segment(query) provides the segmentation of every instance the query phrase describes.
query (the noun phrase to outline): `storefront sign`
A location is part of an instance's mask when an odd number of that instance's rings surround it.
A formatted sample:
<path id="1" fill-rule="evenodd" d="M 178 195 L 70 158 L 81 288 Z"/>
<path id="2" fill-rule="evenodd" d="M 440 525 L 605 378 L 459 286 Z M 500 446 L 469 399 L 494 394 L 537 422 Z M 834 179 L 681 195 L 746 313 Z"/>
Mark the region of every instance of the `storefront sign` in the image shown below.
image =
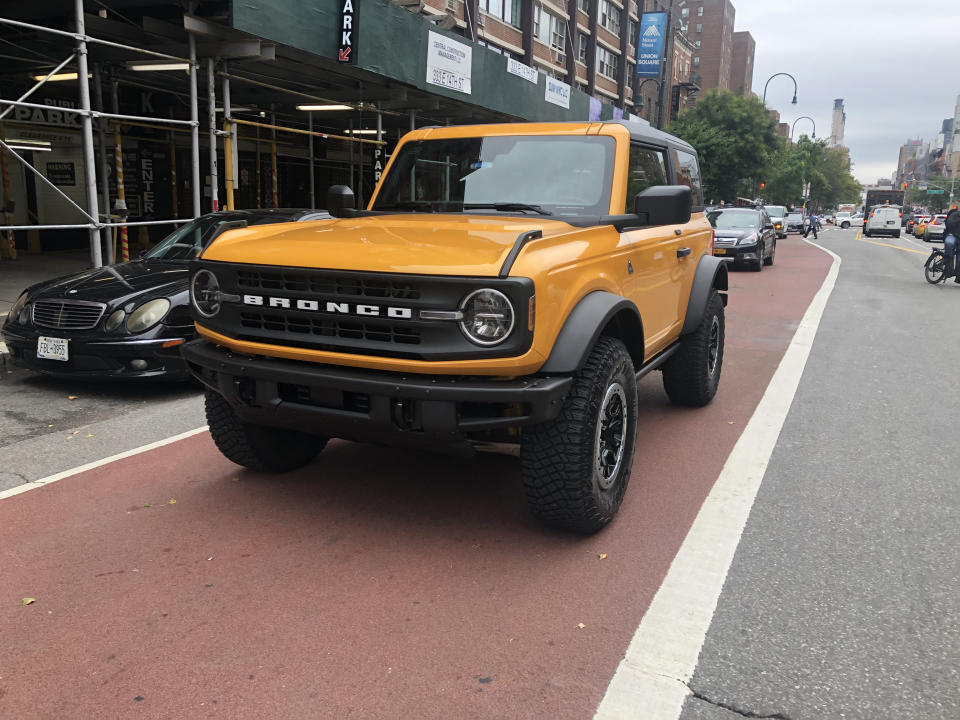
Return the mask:
<path id="1" fill-rule="evenodd" d="M 642 14 L 639 29 L 639 36 L 637 44 L 637 51 L 636 74 L 641 77 L 660 77 L 666 33 L 666 12 L 655 12 Z"/>
<path id="2" fill-rule="evenodd" d="M 388 144 L 376 146 L 373 154 L 372 175 L 372 180 L 374 185 L 379 182 L 390 156 L 392 153 L 392 146 Z M 383 140 L 386 139 L 384 134 Z"/>
<path id="3" fill-rule="evenodd" d="M 357 17 L 354 6 L 360 0 L 340 0 L 339 29 L 338 62 L 354 64 L 355 60 L 355 47 L 357 39 Z"/>
<path id="4" fill-rule="evenodd" d="M 46 165 L 46 177 L 54 184 L 58 186 L 76 186 L 76 179 L 75 164 L 72 162 L 48 162 Z"/>
<path id="5" fill-rule="evenodd" d="M 537 82 L 538 73 L 537 70 L 529 66 L 519 62 L 512 58 L 507 58 L 507 71 L 512 74 L 519 76 L 534 84 L 538 83 Z"/>
<path id="6" fill-rule="evenodd" d="M 471 93 L 472 47 L 429 30 L 426 65 L 426 82 L 435 85 L 467 94 Z"/>
<path id="7" fill-rule="evenodd" d="M 545 100 L 553 104 L 569 109 L 570 101 L 570 94 L 571 86 L 548 75 L 544 77 L 546 81 L 545 94 Z"/>

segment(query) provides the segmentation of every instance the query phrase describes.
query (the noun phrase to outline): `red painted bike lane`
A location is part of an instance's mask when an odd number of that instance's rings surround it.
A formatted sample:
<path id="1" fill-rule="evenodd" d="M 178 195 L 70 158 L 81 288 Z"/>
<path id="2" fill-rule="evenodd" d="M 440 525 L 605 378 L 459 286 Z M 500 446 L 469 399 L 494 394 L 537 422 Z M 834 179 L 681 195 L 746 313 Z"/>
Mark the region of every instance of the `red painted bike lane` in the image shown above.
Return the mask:
<path id="1" fill-rule="evenodd" d="M 639 431 L 633 478 L 622 509 L 613 526 L 587 539 L 541 528 L 526 512 L 515 459 L 488 455 L 469 461 L 343 442 L 332 443 L 309 468 L 274 478 L 241 470 L 220 456 L 205 433 L 0 501 L 0 716 L 28 718 L 591 718 L 636 628 L 697 512 L 762 394 L 806 308 L 830 267 L 829 256 L 793 238 L 779 244 L 776 265 L 760 273 L 732 272 L 725 361 L 719 394 L 708 408 L 693 410 L 669 406 L 657 372 L 642 381 Z"/>

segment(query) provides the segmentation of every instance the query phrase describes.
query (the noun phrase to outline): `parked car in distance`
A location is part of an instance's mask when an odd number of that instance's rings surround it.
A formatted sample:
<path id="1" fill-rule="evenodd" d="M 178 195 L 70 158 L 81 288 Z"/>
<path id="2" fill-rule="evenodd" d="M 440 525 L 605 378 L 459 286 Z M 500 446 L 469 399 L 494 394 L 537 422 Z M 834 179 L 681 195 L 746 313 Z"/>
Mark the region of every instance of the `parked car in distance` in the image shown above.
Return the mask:
<path id="1" fill-rule="evenodd" d="M 786 233 L 795 232 L 802 234 L 805 233 L 809 222 L 808 218 L 803 213 L 797 212 L 792 212 L 787 214 L 785 219 L 786 229 Z"/>
<path id="2" fill-rule="evenodd" d="M 928 242 L 941 242 L 945 234 L 945 226 L 946 214 L 937 214 L 927 223 L 924 236 L 924 240 Z"/>
<path id="3" fill-rule="evenodd" d="M 901 233 L 900 216 L 901 210 L 899 206 L 891 205 L 883 205 L 872 209 L 865 225 L 863 233 L 865 237 L 871 237 L 877 235 L 889 235 L 895 237 L 900 237 Z"/>
<path id="4" fill-rule="evenodd" d="M 189 264 L 224 229 L 284 222 L 331 219 L 326 210 L 266 209 L 229 211 L 207 214 L 181 226 L 136 260 L 87 270 L 33 285 L 22 292 L 0 329 L 14 362 L 40 373 L 82 379 L 149 379 L 186 380 L 190 374 L 180 354 L 180 345 L 196 336 L 189 306 L 188 280 Z"/>
<path id="5" fill-rule="evenodd" d="M 785 219 L 787 214 L 787 210 L 786 206 L 778 205 L 765 205 L 762 210 L 766 211 L 772 222 L 778 238 L 785 238 L 787 233 Z"/>
<path id="6" fill-rule="evenodd" d="M 774 223 L 764 210 L 757 210 L 745 208 L 724 208 L 707 213 L 707 218 L 714 228 L 714 255 L 737 264 L 747 265 L 756 271 L 761 271 L 764 265 L 773 265 L 776 248 L 777 236 Z"/>

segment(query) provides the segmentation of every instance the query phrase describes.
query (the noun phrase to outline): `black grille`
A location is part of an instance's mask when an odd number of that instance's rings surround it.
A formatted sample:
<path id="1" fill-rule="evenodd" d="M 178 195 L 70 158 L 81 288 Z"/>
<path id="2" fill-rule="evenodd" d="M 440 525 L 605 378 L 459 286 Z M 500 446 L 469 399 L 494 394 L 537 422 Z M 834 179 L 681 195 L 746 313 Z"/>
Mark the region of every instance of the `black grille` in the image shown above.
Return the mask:
<path id="1" fill-rule="evenodd" d="M 307 335 L 331 338 L 416 345 L 421 343 L 421 334 L 419 329 L 408 327 L 400 327 L 386 324 L 327 318 L 315 318 L 286 315 L 245 310 L 240 313 L 240 323 L 244 328 L 294 334 L 302 336 Z"/>
<path id="2" fill-rule="evenodd" d="M 323 276 L 307 273 L 284 271 L 241 270 L 237 273 L 239 289 L 252 289 L 268 291 L 305 292 L 327 295 L 341 295 L 355 298 L 415 300 L 420 298 L 420 290 L 412 283 L 393 280 L 339 276 L 333 275 Z"/>
<path id="3" fill-rule="evenodd" d="M 97 325 L 106 308 L 106 304 L 81 301 L 61 300 L 36 300 L 33 305 L 33 321 L 35 325 L 56 329 L 77 330 L 92 329 Z"/>

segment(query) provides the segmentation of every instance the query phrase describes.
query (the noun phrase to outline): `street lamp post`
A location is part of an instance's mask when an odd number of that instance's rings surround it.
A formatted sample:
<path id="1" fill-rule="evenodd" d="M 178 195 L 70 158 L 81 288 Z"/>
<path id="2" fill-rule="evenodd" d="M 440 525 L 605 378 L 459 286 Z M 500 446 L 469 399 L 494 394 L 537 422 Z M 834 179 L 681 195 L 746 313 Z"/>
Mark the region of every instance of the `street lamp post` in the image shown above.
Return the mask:
<path id="1" fill-rule="evenodd" d="M 796 79 L 788 73 L 782 72 L 780 73 L 776 73 L 769 77 L 764 86 L 763 101 L 763 105 L 766 106 L 766 99 L 767 87 L 772 79 L 780 75 L 790 77 L 794 84 L 794 95 L 791 104 L 797 105 L 797 93 L 798 91 Z"/>
<path id="2" fill-rule="evenodd" d="M 816 130 L 815 121 L 809 116 L 799 116 L 793 123 L 791 127 L 790 140 L 793 141 L 794 128 L 797 122 L 803 119 L 810 120 L 813 126 L 813 130 L 812 139 L 816 139 Z"/>

